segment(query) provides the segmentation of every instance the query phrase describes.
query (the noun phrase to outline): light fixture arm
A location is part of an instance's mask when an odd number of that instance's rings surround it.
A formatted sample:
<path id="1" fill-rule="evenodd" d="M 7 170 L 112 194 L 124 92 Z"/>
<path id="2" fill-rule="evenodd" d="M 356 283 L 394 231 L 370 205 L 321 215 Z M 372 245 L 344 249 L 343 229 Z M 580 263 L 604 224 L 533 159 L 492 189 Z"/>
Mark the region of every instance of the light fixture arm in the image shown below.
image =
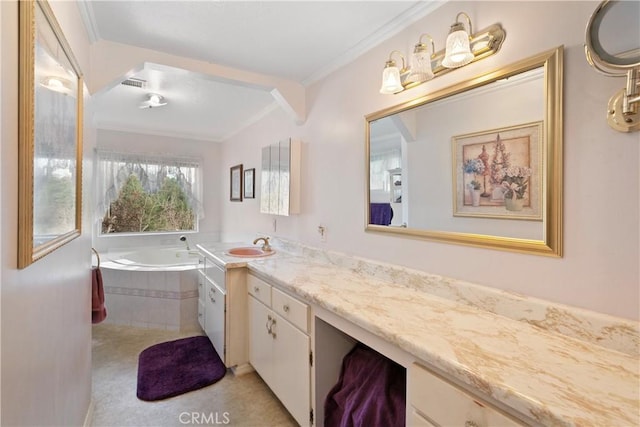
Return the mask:
<path id="1" fill-rule="evenodd" d="M 637 113 L 637 109 L 632 104 L 640 102 L 640 96 L 638 88 L 640 85 L 640 78 L 638 69 L 631 69 L 627 71 L 627 79 L 626 86 L 623 103 L 623 114 Z"/>
<path id="2" fill-rule="evenodd" d="M 427 49 L 427 45 L 423 42 L 423 37 L 428 37 L 430 41 L 432 46 L 430 54 L 432 58 L 435 52 L 435 45 L 433 39 L 430 35 L 425 33 L 420 36 L 418 43 L 415 47 L 416 50 L 420 49 L 422 51 Z"/>
<path id="3" fill-rule="evenodd" d="M 473 33 L 471 20 L 469 16 L 464 12 L 459 12 L 456 16 L 456 21 L 454 25 L 457 24 L 462 25 L 462 24 L 459 20 L 460 16 L 464 16 L 466 18 L 469 29 L 468 34 L 471 36 Z"/>
<path id="4" fill-rule="evenodd" d="M 397 66 L 395 61 L 392 57 L 394 53 L 398 54 L 401 58 L 402 62 L 402 67 L 400 70 L 401 73 L 405 71 L 406 71 L 406 67 L 405 58 L 403 54 L 399 51 L 398 50 L 394 50 L 389 54 L 389 58 L 386 62 L 385 67 L 393 66 Z"/>

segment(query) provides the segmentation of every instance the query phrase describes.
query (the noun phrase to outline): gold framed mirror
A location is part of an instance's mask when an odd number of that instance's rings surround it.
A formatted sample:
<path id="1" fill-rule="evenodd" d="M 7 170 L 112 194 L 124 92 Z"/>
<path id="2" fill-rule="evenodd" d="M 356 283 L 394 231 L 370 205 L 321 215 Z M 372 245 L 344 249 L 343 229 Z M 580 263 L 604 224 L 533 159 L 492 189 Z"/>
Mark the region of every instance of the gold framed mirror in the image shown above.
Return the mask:
<path id="1" fill-rule="evenodd" d="M 24 268 L 79 236 L 81 231 L 82 127 L 82 104 L 83 84 L 80 69 L 48 3 L 44 1 L 20 1 L 19 6 L 19 148 L 18 152 L 19 170 L 18 268 Z"/>
<path id="2" fill-rule="evenodd" d="M 562 252 L 563 125 L 562 120 L 563 47 L 561 46 L 518 62 L 407 102 L 370 114 L 366 116 L 366 189 L 365 230 L 442 242 L 534 254 L 561 257 Z"/>

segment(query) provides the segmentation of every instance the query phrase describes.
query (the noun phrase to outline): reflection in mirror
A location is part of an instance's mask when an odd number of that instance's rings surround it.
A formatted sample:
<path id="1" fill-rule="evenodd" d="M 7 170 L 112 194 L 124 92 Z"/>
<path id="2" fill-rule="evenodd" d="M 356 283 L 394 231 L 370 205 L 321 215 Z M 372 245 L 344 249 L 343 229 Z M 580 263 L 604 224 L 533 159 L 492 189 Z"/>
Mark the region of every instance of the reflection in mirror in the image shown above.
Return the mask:
<path id="1" fill-rule="evenodd" d="M 78 65 L 47 1 L 19 2 L 20 36 L 19 129 L 18 268 L 23 268 L 79 236 L 81 231 L 82 135 L 82 76 Z"/>
<path id="2" fill-rule="evenodd" d="M 367 230 L 416 235 L 435 240 L 560 256 L 561 114 L 561 71 L 562 47 L 500 70 L 459 84 L 419 99 L 367 116 L 368 128 L 367 148 L 368 184 Z"/>

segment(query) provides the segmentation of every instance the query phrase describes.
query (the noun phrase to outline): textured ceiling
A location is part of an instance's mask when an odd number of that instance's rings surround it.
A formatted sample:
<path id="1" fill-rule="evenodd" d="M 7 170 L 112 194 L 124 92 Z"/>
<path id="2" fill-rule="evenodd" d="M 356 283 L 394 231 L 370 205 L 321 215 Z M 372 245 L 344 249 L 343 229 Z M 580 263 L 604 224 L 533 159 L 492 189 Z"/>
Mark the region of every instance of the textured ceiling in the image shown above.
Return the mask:
<path id="1" fill-rule="evenodd" d="M 264 75 L 290 80 L 306 85 L 325 76 L 434 9 L 442 2 L 408 1 L 340 1 L 314 2 L 309 1 L 263 2 L 228 1 L 84 1 L 80 8 L 92 41 L 107 40 L 217 64 Z M 134 76 L 150 82 L 145 90 L 118 85 L 97 95 L 94 119 L 98 127 L 220 141 L 229 137 L 277 106 L 268 90 L 211 79 L 199 74 L 150 65 Z M 142 110 L 136 108 L 149 92 L 157 92 L 166 98 L 168 106 Z"/>

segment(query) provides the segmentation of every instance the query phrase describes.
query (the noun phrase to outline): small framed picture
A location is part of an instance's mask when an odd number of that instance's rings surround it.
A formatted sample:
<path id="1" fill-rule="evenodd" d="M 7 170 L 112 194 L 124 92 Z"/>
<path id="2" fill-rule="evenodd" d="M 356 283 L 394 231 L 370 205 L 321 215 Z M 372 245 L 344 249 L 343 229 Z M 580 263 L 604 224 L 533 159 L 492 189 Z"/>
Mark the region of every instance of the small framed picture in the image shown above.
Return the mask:
<path id="1" fill-rule="evenodd" d="M 244 199 L 251 199 L 255 198 L 255 168 L 253 168 L 244 170 Z"/>
<path id="2" fill-rule="evenodd" d="M 242 164 L 230 167 L 230 201 L 242 201 L 242 187 L 243 169 L 243 165 Z"/>

